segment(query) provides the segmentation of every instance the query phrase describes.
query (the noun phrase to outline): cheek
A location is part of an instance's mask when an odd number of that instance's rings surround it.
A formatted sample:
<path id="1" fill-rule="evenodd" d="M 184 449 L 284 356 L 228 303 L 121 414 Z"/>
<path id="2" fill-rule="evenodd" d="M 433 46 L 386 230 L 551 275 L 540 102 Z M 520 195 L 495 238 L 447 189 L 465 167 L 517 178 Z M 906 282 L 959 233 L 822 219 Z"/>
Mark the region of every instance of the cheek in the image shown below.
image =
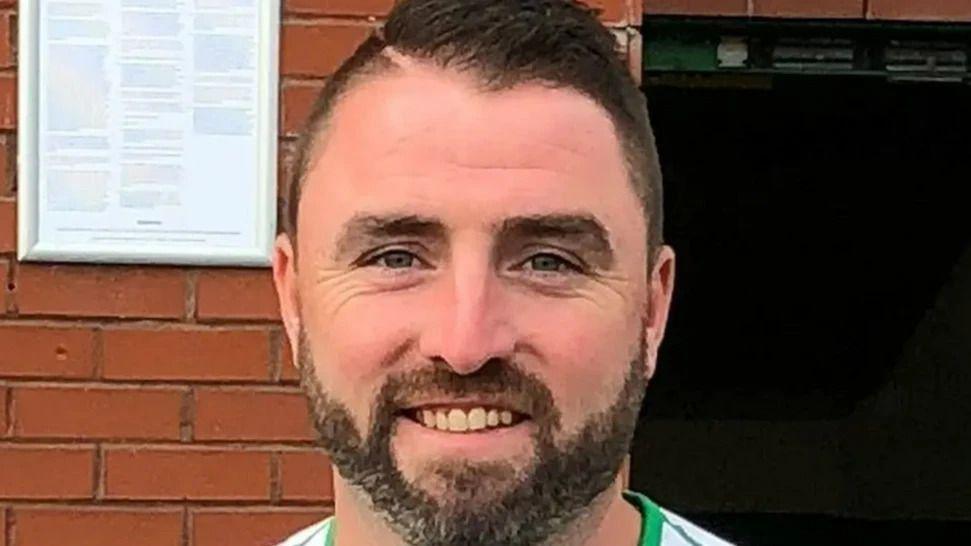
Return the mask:
<path id="1" fill-rule="evenodd" d="M 554 312 L 555 307 L 544 310 L 526 308 L 520 315 L 520 329 L 540 356 L 537 372 L 551 390 L 561 415 L 563 430 L 574 430 L 593 413 L 600 412 L 614 402 L 630 366 L 632 348 L 637 341 L 637 330 L 623 313 L 608 313 L 602 308 L 586 304 L 567 306 Z"/>
<path id="2" fill-rule="evenodd" d="M 369 298 L 365 297 L 346 302 L 337 309 L 328 306 L 322 298 L 317 305 L 306 303 L 305 309 L 308 331 L 318 376 L 328 391 L 351 409 L 358 420 L 364 419 L 387 374 L 383 364 L 404 345 L 408 343 L 409 333 L 406 328 L 409 322 L 408 306 L 394 302 L 394 298 Z"/>

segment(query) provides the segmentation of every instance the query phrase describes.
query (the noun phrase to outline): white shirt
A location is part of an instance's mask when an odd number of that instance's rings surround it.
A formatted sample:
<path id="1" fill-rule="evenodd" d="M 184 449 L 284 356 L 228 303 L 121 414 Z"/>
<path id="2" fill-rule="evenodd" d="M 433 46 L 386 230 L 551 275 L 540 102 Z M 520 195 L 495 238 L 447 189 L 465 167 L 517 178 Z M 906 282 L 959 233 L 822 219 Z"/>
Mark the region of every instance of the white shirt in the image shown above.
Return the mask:
<path id="1" fill-rule="evenodd" d="M 732 544 L 721 539 L 674 513 L 658 506 L 645 496 L 632 492 L 625 492 L 625 498 L 637 507 L 643 516 L 641 537 L 637 546 L 732 546 Z M 330 546 L 328 540 L 333 530 L 334 517 L 330 517 L 300 531 L 277 546 Z"/>

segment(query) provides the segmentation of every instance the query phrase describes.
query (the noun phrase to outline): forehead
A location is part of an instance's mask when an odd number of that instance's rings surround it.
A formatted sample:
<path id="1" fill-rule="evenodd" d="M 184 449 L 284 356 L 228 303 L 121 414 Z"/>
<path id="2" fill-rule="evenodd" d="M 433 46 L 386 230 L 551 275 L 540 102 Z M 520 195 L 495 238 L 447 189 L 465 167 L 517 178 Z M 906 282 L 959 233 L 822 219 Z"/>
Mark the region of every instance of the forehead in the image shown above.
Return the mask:
<path id="1" fill-rule="evenodd" d="M 415 64 L 357 85 L 339 103 L 332 116 L 316 160 L 310 165 L 305 182 L 297 231 L 317 230 L 329 224 L 332 232 L 344 220 L 358 213 L 409 213 L 439 217 L 445 222 L 477 219 L 489 226 L 501 222 L 504 215 L 532 215 L 552 211 L 590 213 L 609 225 L 612 217 L 631 215 L 640 219 L 640 208 L 628 178 L 618 137 L 607 113 L 592 100 L 575 91 L 530 83 L 501 91 L 483 91 L 471 75 Z"/>

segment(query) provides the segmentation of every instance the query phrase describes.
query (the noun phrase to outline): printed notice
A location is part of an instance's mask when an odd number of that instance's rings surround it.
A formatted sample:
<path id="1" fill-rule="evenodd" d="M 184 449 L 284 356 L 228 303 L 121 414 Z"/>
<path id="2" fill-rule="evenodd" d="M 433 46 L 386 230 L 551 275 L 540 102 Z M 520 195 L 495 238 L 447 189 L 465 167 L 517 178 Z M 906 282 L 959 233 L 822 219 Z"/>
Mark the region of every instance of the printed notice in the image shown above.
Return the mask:
<path id="1" fill-rule="evenodd" d="M 260 0 L 47 0 L 39 3 L 37 70 L 38 238 L 58 246 L 89 245 L 104 249 L 116 245 L 127 248 L 222 249 L 255 248 L 265 215 L 258 197 L 266 179 L 259 152 L 267 139 L 260 115 L 267 97 L 261 97 L 260 32 Z"/>

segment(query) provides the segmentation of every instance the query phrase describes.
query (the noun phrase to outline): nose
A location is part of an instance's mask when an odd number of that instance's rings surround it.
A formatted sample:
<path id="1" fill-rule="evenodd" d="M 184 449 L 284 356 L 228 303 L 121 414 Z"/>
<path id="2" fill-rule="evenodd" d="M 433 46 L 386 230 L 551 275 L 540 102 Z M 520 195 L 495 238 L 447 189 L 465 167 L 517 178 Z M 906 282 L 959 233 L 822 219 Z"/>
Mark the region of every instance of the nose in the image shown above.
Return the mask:
<path id="1" fill-rule="evenodd" d="M 448 365 L 456 374 L 467 375 L 474 373 L 492 359 L 511 359 L 516 341 L 514 332 L 498 281 L 488 268 L 472 265 L 465 267 L 454 267 L 451 274 L 441 279 L 442 285 L 435 292 L 428 310 L 433 318 L 424 324 L 419 343 L 419 349 L 424 357 Z"/>

